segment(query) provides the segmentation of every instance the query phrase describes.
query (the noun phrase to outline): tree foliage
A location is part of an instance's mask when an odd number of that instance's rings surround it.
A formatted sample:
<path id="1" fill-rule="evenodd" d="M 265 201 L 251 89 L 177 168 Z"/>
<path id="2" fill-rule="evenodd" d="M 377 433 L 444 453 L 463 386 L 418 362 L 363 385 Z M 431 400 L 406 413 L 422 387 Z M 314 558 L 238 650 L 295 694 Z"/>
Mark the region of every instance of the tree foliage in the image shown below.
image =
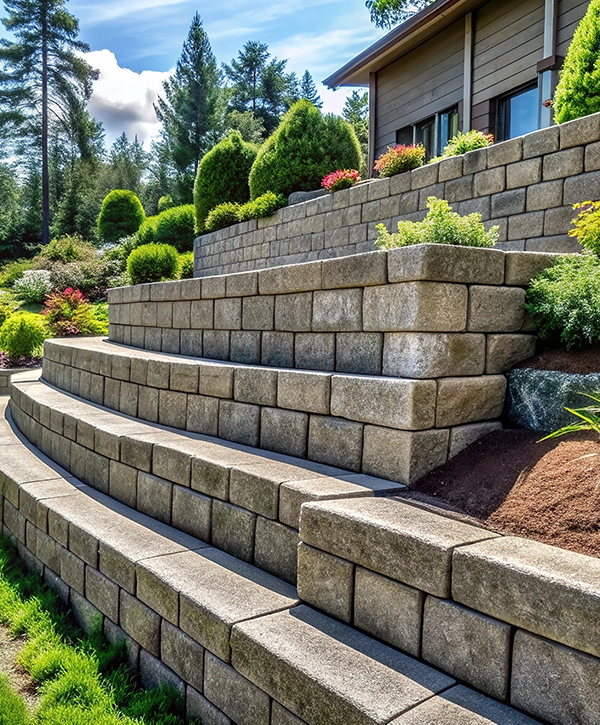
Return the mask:
<path id="1" fill-rule="evenodd" d="M 322 109 L 323 103 L 319 95 L 312 76 L 308 70 L 306 70 L 303 75 L 299 85 L 299 99 L 305 99 L 309 101 L 319 109 Z"/>
<path id="2" fill-rule="evenodd" d="M 554 98 L 555 121 L 559 124 L 600 111 L 600 0 L 591 0 L 586 13 L 576 30 L 566 57 Z"/>
<path id="3" fill-rule="evenodd" d="M 376 26 L 381 28 L 390 29 L 406 21 L 416 13 L 431 4 L 434 0 L 367 0 L 365 4 L 370 12 L 371 20 Z"/>

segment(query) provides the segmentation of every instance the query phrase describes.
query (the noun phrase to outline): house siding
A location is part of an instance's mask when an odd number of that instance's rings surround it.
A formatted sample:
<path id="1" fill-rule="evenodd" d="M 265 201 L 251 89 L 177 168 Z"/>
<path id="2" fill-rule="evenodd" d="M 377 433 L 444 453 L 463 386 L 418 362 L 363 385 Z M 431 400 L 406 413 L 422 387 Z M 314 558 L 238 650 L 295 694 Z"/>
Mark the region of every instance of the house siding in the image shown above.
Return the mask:
<path id="1" fill-rule="evenodd" d="M 565 57 L 574 33 L 589 4 L 589 0 L 561 0 L 559 4 L 557 43 L 557 55 Z"/>

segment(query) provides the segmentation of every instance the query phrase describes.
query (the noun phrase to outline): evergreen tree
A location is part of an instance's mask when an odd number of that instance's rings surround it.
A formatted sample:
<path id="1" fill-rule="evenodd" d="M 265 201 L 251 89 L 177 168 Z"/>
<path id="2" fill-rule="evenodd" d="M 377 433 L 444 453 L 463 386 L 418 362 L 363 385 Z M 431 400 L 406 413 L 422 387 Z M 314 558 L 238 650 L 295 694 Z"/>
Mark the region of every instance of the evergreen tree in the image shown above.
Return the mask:
<path id="1" fill-rule="evenodd" d="M 308 100 L 319 109 L 322 109 L 323 105 L 312 76 L 308 70 L 306 70 L 300 82 L 299 93 L 299 97 Z"/>
<path id="2" fill-rule="evenodd" d="M 363 93 L 355 89 L 347 99 L 341 116 L 350 123 L 354 130 L 361 146 L 361 150 L 363 154 L 363 167 L 362 172 L 366 170 L 368 158 L 369 124 L 369 95 L 367 91 Z"/>
<path id="3" fill-rule="evenodd" d="M 265 128 L 261 119 L 256 117 L 252 111 L 241 112 L 234 110 L 227 115 L 225 121 L 225 132 L 227 136 L 233 131 L 239 131 L 243 140 L 249 143 L 257 144 L 261 143 L 265 134 Z"/>
<path id="4" fill-rule="evenodd" d="M 109 155 L 110 177 L 110 185 L 112 189 L 123 189 L 132 191 L 137 195 L 141 193 L 142 175 L 147 165 L 147 155 L 143 148 L 143 144 L 139 142 L 136 134 L 133 142 L 129 142 L 127 135 L 124 131 L 119 138 L 114 142 Z"/>
<path id="5" fill-rule="evenodd" d="M 434 0 L 367 0 L 365 4 L 370 12 L 371 20 L 376 26 L 381 28 L 390 29 L 404 22 L 416 13 L 431 4 Z"/>
<path id="6" fill-rule="evenodd" d="M 163 135 L 169 149 L 172 162 L 176 171 L 179 185 L 185 202 L 191 202 L 196 173 L 201 159 L 208 149 L 216 142 L 218 125 L 217 114 L 221 78 L 208 36 L 203 27 L 200 15 L 196 12 L 173 76 L 163 83 L 165 98 L 159 97 L 155 108 L 158 118 L 163 125 Z"/>
<path id="7" fill-rule="evenodd" d="M 559 124 L 600 111 L 600 0 L 591 0 L 586 13 L 576 30 L 566 57 L 554 98 L 555 121 Z"/>
<path id="8" fill-rule="evenodd" d="M 8 165 L 0 164 L 0 260 L 13 256 L 13 238 L 17 231 L 19 218 L 20 200 L 20 192 L 15 173 Z"/>
<path id="9" fill-rule="evenodd" d="M 78 39 L 79 27 L 77 19 L 65 9 L 66 0 L 4 0 L 8 16 L 1 21 L 16 40 L 0 39 L 0 127 L 5 137 L 30 143 L 41 155 L 41 175 L 42 243 L 49 242 L 50 212 L 49 162 L 50 118 L 64 118 L 64 109 L 77 99 L 83 102 L 91 96 L 91 85 L 97 74 L 78 53 L 90 48 Z"/>

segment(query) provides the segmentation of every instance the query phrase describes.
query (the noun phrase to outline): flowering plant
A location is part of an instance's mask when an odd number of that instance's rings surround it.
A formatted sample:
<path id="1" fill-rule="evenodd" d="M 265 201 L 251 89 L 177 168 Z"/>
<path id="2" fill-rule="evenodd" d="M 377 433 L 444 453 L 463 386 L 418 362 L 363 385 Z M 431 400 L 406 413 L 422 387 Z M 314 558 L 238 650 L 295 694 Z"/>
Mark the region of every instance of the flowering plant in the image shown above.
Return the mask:
<path id="1" fill-rule="evenodd" d="M 360 173 L 356 170 L 340 169 L 327 175 L 323 180 L 321 184 L 327 191 L 332 192 L 351 187 L 361 180 Z"/>
<path id="2" fill-rule="evenodd" d="M 425 163 L 426 153 L 425 147 L 421 144 L 411 144 L 409 145 L 397 145 L 392 147 L 388 147 L 388 151 L 382 154 L 375 163 L 374 168 L 378 172 L 381 177 L 388 177 L 420 167 Z"/>
<path id="3" fill-rule="evenodd" d="M 47 296 L 45 304 L 41 314 L 45 315 L 49 328 L 55 336 L 90 335 L 97 335 L 106 334 L 106 324 L 97 317 L 95 308 L 87 300 L 80 290 L 75 290 L 69 287 L 61 293 L 54 293 Z"/>

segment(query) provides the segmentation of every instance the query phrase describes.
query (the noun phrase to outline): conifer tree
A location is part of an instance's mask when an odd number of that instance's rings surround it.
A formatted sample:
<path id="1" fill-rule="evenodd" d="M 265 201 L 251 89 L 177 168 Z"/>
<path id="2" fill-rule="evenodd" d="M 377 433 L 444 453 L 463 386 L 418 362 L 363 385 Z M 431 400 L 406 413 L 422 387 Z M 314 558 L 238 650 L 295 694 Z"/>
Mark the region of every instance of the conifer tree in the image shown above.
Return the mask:
<path id="1" fill-rule="evenodd" d="M 38 149 L 41 157 L 42 244 L 49 242 L 50 212 L 49 169 L 49 144 L 51 119 L 61 119 L 75 100 L 85 101 L 91 96 L 92 82 L 98 75 L 78 53 L 88 51 L 90 47 L 78 39 L 79 29 L 78 21 L 65 7 L 67 0 L 4 0 L 7 16 L 2 21 L 5 28 L 14 36 L 14 40 L 0 39 L 0 128 L 4 137 L 19 151 Z"/>
<path id="2" fill-rule="evenodd" d="M 576 30 L 566 57 L 554 98 L 555 121 L 559 124 L 600 111 L 600 0 L 591 0 L 586 13 Z"/>
<path id="3" fill-rule="evenodd" d="M 323 105 L 312 76 L 308 70 L 306 70 L 301 79 L 299 89 L 299 97 L 308 100 L 319 109 L 322 109 Z"/>
<path id="4" fill-rule="evenodd" d="M 431 4 L 434 0 L 367 0 L 365 3 L 370 12 L 371 20 L 377 27 L 390 29 L 404 22 L 417 12 Z"/>

